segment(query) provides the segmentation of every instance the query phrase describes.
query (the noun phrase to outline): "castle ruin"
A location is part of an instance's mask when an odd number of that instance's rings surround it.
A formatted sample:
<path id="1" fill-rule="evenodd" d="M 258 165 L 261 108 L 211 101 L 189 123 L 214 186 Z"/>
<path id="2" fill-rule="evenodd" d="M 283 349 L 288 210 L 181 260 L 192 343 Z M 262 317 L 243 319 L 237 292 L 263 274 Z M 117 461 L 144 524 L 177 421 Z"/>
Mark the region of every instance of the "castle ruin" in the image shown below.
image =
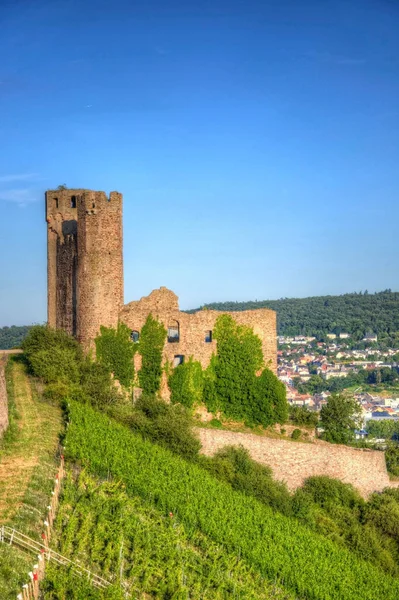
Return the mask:
<path id="1" fill-rule="evenodd" d="M 90 348 L 102 325 L 115 328 L 119 320 L 127 324 L 131 330 L 133 341 L 138 341 L 142 326 L 150 313 L 165 325 L 168 334 L 164 350 L 164 362 L 169 361 L 175 366 L 192 356 L 206 368 L 216 347 L 212 333 L 217 317 L 222 313 L 211 310 L 203 310 L 190 314 L 179 311 L 178 297 L 164 286 L 147 296 L 124 306 L 123 257 L 122 195 L 117 192 L 105 193 L 82 189 L 62 189 L 46 191 L 46 207 L 48 262 L 48 322 L 51 327 L 63 329 L 78 339 L 86 350 Z M 265 363 L 275 372 L 277 367 L 276 313 L 272 310 L 264 309 L 228 313 L 239 323 L 250 326 L 261 339 Z"/>

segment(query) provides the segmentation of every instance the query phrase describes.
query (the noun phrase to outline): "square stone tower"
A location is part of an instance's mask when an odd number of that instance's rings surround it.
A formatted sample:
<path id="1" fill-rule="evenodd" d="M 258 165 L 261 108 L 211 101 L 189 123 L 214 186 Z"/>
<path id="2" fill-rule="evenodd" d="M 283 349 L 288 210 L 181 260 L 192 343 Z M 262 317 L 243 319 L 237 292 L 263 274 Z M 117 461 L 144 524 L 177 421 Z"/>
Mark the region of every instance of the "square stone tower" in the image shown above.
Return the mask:
<path id="1" fill-rule="evenodd" d="M 100 325 L 117 326 L 119 312 L 123 304 L 123 246 L 122 223 L 122 195 L 117 192 L 111 192 L 109 197 L 103 192 L 80 189 L 60 189 L 46 191 L 46 211 L 48 250 L 48 322 L 51 327 L 60 328 L 73 335 L 88 349 L 99 331 Z"/>

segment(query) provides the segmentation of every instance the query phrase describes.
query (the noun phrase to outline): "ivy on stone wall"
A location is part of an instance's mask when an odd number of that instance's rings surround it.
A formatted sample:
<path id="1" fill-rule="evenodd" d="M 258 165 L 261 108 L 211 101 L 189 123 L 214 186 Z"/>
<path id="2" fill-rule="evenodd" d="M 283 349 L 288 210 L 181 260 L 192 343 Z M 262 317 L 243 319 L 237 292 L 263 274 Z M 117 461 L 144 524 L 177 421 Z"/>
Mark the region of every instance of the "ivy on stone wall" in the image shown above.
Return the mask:
<path id="1" fill-rule="evenodd" d="M 214 337 L 217 341 L 217 353 L 206 373 L 204 391 L 204 398 L 209 410 L 219 409 L 228 417 L 239 420 L 243 420 L 250 424 L 260 424 L 268 426 L 276 422 L 283 423 L 288 419 L 288 409 L 284 385 L 278 379 L 268 368 L 264 369 L 259 377 L 257 374 L 264 365 L 261 341 L 250 327 L 238 324 L 230 315 L 224 314 L 217 319 L 214 331 Z"/>
<path id="2" fill-rule="evenodd" d="M 171 402 L 174 404 L 179 403 L 190 408 L 202 401 L 204 380 L 202 367 L 200 362 L 191 357 L 188 361 L 175 367 L 168 379 L 168 385 L 171 392 Z"/>
<path id="3" fill-rule="evenodd" d="M 162 358 L 163 350 L 166 338 L 167 332 L 164 326 L 150 314 L 149 314 L 141 331 L 140 338 L 138 345 L 138 350 L 142 358 L 142 363 L 141 368 L 138 374 L 139 384 L 143 391 L 143 394 L 154 395 L 158 393 L 160 388 L 162 373 Z"/>

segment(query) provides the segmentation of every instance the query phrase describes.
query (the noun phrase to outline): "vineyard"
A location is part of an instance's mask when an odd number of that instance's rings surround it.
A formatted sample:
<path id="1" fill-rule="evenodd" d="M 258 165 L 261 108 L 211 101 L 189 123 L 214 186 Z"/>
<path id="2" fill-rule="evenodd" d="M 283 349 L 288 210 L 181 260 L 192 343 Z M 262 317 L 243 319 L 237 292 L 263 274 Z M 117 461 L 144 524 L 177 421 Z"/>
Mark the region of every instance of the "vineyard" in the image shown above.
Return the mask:
<path id="1" fill-rule="evenodd" d="M 118 590 L 129 590 L 130 598 L 202 598 L 212 600 L 233 598 L 268 600 L 288 600 L 293 597 L 280 591 L 269 583 L 258 573 L 235 555 L 228 552 L 195 529 L 188 530 L 172 516 L 166 516 L 137 497 L 129 498 L 122 484 L 108 481 L 102 482 L 83 471 L 78 475 L 70 471 L 65 485 L 64 500 L 56 522 L 59 550 L 81 564 L 88 565 L 108 580 L 115 582 L 115 586 L 107 590 L 107 597 L 118 598 Z M 85 582 L 79 582 L 72 572 L 67 574 L 59 568 L 49 567 L 44 589 L 46 599 L 59 598 L 77 599 L 82 597 L 83 589 L 92 598 L 104 598 L 104 592 L 89 588 Z"/>
<path id="2" fill-rule="evenodd" d="M 218 481 L 201 468 L 142 438 L 88 406 L 71 403 L 66 448 L 67 458 L 88 470 L 78 477 L 69 476 L 57 527 L 61 551 L 66 555 L 85 562 L 117 584 L 101 596 L 98 591 L 75 596 L 65 592 L 71 584 L 68 573 L 48 572 L 46 598 L 119 598 L 120 589 L 129 589 L 132 598 L 140 598 L 141 593 L 157 598 L 273 598 L 292 597 L 319 600 L 364 600 L 395 599 L 399 597 L 399 582 L 369 563 L 354 556 L 351 552 L 312 532 L 293 519 L 273 512 L 270 508 Z M 285 596 L 264 584 L 264 578 L 292 596 Z M 102 478 L 103 483 L 96 482 L 95 476 Z"/>

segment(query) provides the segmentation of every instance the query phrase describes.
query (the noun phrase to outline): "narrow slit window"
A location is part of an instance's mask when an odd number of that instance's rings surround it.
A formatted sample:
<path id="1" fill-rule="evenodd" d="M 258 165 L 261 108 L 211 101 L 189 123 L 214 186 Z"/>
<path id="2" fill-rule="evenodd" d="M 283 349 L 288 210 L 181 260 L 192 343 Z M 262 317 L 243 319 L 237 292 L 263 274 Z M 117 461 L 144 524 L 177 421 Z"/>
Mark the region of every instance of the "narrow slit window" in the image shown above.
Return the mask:
<path id="1" fill-rule="evenodd" d="M 184 362 L 184 355 L 175 355 L 174 358 L 173 363 L 173 367 L 176 367 L 183 364 Z"/>
<path id="2" fill-rule="evenodd" d="M 54 200 L 55 208 L 58 209 L 59 207 L 59 203 L 58 198 L 54 198 Z"/>
<path id="3" fill-rule="evenodd" d="M 71 208 L 76 208 L 76 196 L 72 196 L 71 199 Z"/>
<path id="4" fill-rule="evenodd" d="M 178 343 L 180 340 L 180 332 L 179 325 L 178 321 L 174 321 L 168 326 L 167 331 L 167 339 L 169 343 Z"/>
<path id="5" fill-rule="evenodd" d="M 135 330 L 134 329 L 131 333 L 131 340 L 135 343 L 139 342 L 140 335 L 139 331 Z"/>
<path id="6" fill-rule="evenodd" d="M 213 331 L 209 330 L 205 332 L 205 337 L 204 339 L 205 343 L 211 343 L 212 341 L 212 332 Z"/>

